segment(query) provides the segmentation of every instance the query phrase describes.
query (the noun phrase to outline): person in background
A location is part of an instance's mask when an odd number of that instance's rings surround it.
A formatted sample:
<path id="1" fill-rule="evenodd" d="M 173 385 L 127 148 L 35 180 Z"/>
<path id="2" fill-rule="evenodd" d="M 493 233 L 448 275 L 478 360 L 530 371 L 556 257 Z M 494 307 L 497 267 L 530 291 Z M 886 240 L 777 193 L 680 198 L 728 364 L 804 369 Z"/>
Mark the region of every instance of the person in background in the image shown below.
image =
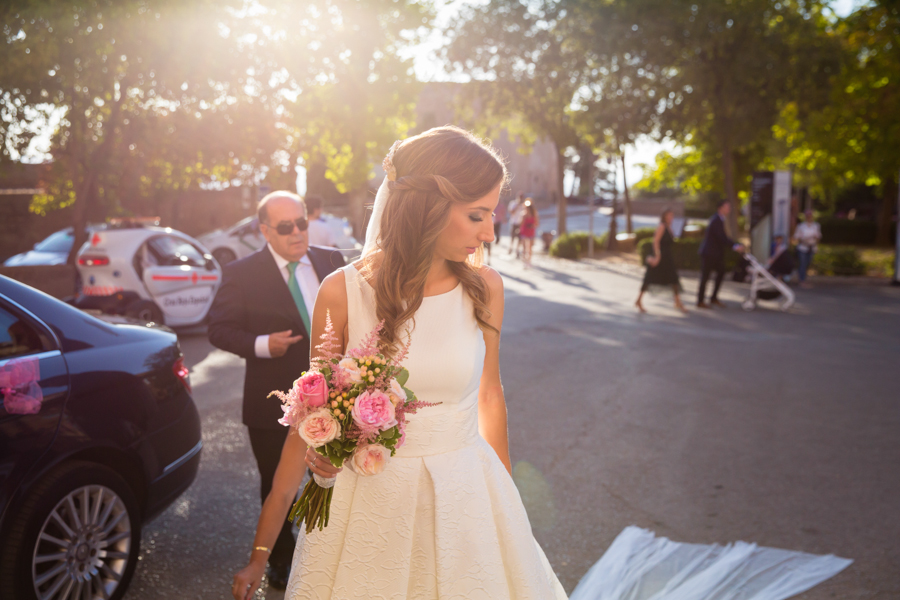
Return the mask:
<path id="1" fill-rule="evenodd" d="M 522 257 L 526 267 L 531 267 L 532 256 L 534 239 L 536 234 L 536 230 L 539 225 L 539 218 L 533 203 L 532 199 L 528 198 L 524 203 L 522 213 L 522 218 L 519 231 L 522 247 Z"/>
<path id="2" fill-rule="evenodd" d="M 799 224 L 796 228 L 794 234 L 794 240 L 797 244 L 799 259 L 798 275 L 801 287 L 807 287 L 810 285 L 806 282 L 807 272 L 818 245 L 822 237 L 820 225 L 814 221 L 813 213 L 810 209 L 805 212 L 805 221 Z"/>
<path id="3" fill-rule="evenodd" d="M 647 267 L 641 289 L 635 305 L 641 313 L 647 312 L 642 304 L 643 295 L 652 286 L 663 286 L 672 288 L 676 308 L 683 312 L 687 312 L 680 299 L 681 288 L 672 250 L 674 239 L 671 228 L 675 213 L 670 209 L 666 209 L 661 216 L 660 223 L 656 230 L 653 240 L 654 255 L 647 258 Z"/>
<path id="4" fill-rule="evenodd" d="M 507 205 L 502 202 L 498 204 L 493 217 L 494 219 L 494 235 L 495 239 L 493 243 L 500 244 L 502 227 L 508 220 L 509 215 Z"/>
<path id="5" fill-rule="evenodd" d="M 289 429 L 277 422 L 283 415 L 280 399 L 268 396 L 272 390 L 289 390 L 303 371 L 309 368 L 311 317 L 320 281 L 345 264 L 342 255 L 336 250 L 309 246 L 306 210 L 300 197 L 288 191 L 275 191 L 260 200 L 257 211 L 261 231 L 268 243 L 255 253 L 226 265 L 223 270 L 223 282 L 216 295 L 209 313 L 208 335 L 211 345 L 246 359 L 246 370 L 243 393 L 242 420 L 248 431 L 250 443 L 260 473 L 260 496 L 264 502 L 271 489 L 274 476 Z M 272 587 L 283 590 L 286 585 L 295 545 L 290 523 L 284 520 L 273 546 L 258 551 L 267 553 L 269 582 Z"/>
<path id="6" fill-rule="evenodd" d="M 511 255 L 515 253 L 517 257 L 520 255 L 520 242 L 519 233 L 523 215 L 524 202 L 525 200 L 524 193 L 520 191 L 515 199 L 511 200 L 508 205 L 508 217 L 510 225 L 510 247 L 509 254 Z"/>
<path id="7" fill-rule="evenodd" d="M 713 306 L 726 307 L 723 303 L 718 300 L 718 294 L 725 272 L 725 252 L 730 248 L 743 253 L 744 246 L 737 243 L 729 237 L 726 232 L 725 222 L 731 211 L 731 206 L 728 200 L 722 200 L 718 203 L 716 213 L 710 218 L 699 252 L 701 259 L 701 277 L 698 291 L 697 308 L 709 309 Z M 709 305 L 705 301 L 706 286 L 710 276 L 713 272 L 717 273 Z"/>
<path id="8" fill-rule="evenodd" d="M 317 195 L 310 195 L 305 198 L 305 203 L 307 208 L 309 221 L 309 243 L 314 246 L 329 247 L 338 247 L 334 233 L 331 231 L 322 215 L 324 203 L 323 199 Z"/>
<path id="9" fill-rule="evenodd" d="M 793 262 L 790 255 L 789 248 L 783 235 L 776 235 L 772 247 L 771 255 L 767 262 L 766 266 L 770 273 L 778 277 L 783 278 L 789 276 L 793 270 Z"/>

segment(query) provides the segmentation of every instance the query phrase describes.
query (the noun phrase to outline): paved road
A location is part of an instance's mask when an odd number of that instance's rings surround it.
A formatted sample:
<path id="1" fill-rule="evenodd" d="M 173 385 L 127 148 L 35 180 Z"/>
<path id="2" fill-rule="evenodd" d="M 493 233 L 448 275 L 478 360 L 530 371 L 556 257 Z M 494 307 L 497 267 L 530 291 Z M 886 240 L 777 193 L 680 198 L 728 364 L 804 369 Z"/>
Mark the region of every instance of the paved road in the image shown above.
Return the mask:
<path id="1" fill-rule="evenodd" d="M 676 314 L 667 295 L 648 299 L 649 315 L 639 315 L 631 308 L 642 274 L 631 266 L 561 262 L 539 257 L 529 272 L 498 253 L 493 261 L 505 278 L 508 299 L 501 360 L 508 405 L 515 476 L 538 538 L 569 592 L 625 526 L 635 524 L 680 541 L 709 543 L 745 540 L 765 545 L 849 557 L 857 562 L 836 578 L 799 597 L 805 600 L 900 598 L 900 440 L 900 379 L 897 374 L 900 351 L 900 288 L 823 284 L 800 292 L 796 309 L 790 315 L 762 308 L 748 314 L 737 308 L 741 288 L 729 285 L 723 297 L 733 308 L 722 311 Z M 182 340 L 203 422 L 205 446 L 198 481 L 173 507 L 145 528 L 140 564 L 127 599 L 227 597 L 231 575 L 246 559 L 258 513 L 257 481 L 245 429 L 239 424 L 242 362 L 211 347 L 203 335 L 184 335 Z M 686 275 L 685 289 L 696 290 L 696 279 Z"/>

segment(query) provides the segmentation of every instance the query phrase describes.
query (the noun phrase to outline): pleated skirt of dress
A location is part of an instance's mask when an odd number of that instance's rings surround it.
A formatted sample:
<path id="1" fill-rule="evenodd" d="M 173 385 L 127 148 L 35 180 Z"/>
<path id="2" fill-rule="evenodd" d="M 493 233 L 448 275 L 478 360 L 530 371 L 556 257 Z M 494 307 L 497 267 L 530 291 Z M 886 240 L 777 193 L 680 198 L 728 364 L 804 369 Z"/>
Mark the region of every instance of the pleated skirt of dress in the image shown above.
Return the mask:
<path id="1" fill-rule="evenodd" d="M 567 598 L 546 557 L 535 540 L 517 488 L 493 450 L 480 436 L 476 442 L 454 451 L 424 457 L 392 458 L 383 474 L 363 478 L 346 469 L 337 478 L 328 528 L 299 536 L 285 598 L 295 600 L 560 600 Z"/>

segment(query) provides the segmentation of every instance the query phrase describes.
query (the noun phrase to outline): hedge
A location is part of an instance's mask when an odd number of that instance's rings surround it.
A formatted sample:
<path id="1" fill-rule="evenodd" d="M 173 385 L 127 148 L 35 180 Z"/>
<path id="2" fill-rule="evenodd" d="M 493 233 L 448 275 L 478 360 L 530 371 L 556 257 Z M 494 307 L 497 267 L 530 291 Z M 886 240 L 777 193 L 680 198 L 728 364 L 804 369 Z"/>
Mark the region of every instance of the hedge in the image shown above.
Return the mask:
<path id="1" fill-rule="evenodd" d="M 816 273 L 822 275 L 865 275 L 867 270 L 866 265 L 862 260 L 859 251 L 853 246 L 830 246 L 820 245 L 813 257 L 812 266 Z"/>
<path id="2" fill-rule="evenodd" d="M 557 238 L 552 244 L 549 251 L 550 255 L 555 257 L 576 260 L 586 255 L 588 251 L 588 232 L 574 232 L 565 234 Z M 607 237 L 605 233 L 603 236 L 594 236 L 594 247 L 595 251 L 599 251 L 605 247 Z"/>
<path id="3" fill-rule="evenodd" d="M 874 244 L 877 236 L 877 225 L 874 221 L 841 219 L 832 217 L 819 219 L 822 235 L 822 244 L 847 244 L 870 245 Z"/>
<path id="4" fill-rule="evenodd" d="M 634 231 L 635 239 L 636 244 L 638 244 L 643 240 L 649 238 L 653 238 L 656 231 L 656 227 L 647 227 L 645 228 L 639 228 Z"/>
<path id="5" fill-rule="evenodd" d="M 688 270 L 700 270 L 700 263 L 699 249 L 702 240 L 693 238 L 686 239 L 676 239 L 672 247 L 676 268 Z M 642 264 L 646 264 L 647 257 L 653 254 L 653 240 L 650 238 L 641 241 L 638 245 L 638 250 Z M 732 270 L 737 263 L 738 255 L 735 251 L 728 251 L 726 254 L 725 263 L 726 271 Z"/>

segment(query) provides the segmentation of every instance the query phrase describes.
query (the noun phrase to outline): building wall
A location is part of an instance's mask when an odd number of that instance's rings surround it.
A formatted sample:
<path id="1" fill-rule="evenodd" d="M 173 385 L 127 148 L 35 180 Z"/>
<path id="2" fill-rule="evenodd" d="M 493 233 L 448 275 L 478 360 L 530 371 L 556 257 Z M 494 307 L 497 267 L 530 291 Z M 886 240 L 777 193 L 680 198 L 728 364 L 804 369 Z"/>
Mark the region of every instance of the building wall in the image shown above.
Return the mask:
<path id="1" fill-rule="evenodd" d="M 512 182 L 505 194 L 506 197 L 514 196 L 520 191 L 536 200 L 539 204 L 546 205 L 556 202 L 556 154 L 553 144 L 546 140 L 540 140 L 526 153 L 518 152 L 523 146 L 504 132 L 491 142 L 506 159 Z M 433 127 L 450 124 L 465 128 L 466 124 L 455 116 L 454 102 L 464 84 L 437 82 L 426 84 L 420 94 L 417 104 L 416 128 L 413 133 L 419 133 Z"/>

